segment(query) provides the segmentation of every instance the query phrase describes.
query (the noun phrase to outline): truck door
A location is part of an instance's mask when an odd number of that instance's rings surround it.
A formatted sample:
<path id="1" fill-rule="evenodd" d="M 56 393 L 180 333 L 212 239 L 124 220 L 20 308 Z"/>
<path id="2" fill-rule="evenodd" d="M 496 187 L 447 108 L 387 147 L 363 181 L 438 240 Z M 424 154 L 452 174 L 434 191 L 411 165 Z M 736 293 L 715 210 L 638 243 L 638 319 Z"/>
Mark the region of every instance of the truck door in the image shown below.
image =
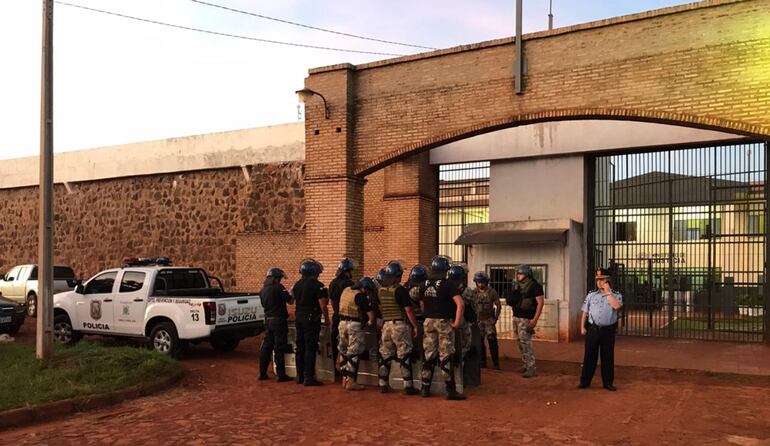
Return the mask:
<path id="1" fill-rule="evenodd" d="M 16 284 L 22 268 L 18 266 L 11 269 L 3 278 L 2 282 L 0 282 L 0 291 L 4 297 L 17 301 L 21 301 L 24 297 L 19 294 Z"/>
<path id="2" fill-rule="evenodd" d="M 115 281 L 118 271 L 110 271 L 98 275 L 89 281 L 86 285 L 82 296 L 78 296 L 77 309 L 79 324 L 75 329 L 86 331 L 105 333 L 114 332 L 114 298 L 113 289 L 115 285 Z"/>
<path id="3" fill-rule="evenodd" d="M 149 287 L 145 272 L 127 270 L 123 270 L 120 279 L 120 283 L 116 297 L 114 311 L 115 331 L 120 333 L 138 335 L 143 334 L 144 315 L 146 304 L 146 297 L 148 293 L 146 287 Z"/>

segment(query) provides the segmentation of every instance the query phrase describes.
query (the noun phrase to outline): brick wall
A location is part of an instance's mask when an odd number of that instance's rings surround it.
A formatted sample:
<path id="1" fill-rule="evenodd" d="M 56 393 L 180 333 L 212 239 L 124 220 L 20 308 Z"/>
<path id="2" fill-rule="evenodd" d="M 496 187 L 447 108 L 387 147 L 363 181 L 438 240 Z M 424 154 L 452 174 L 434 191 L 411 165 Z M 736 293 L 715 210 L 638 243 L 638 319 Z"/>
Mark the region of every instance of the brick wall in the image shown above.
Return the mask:
<path id="1" fill-rule="evenodd" d="M 523 95 L 514 95 L 512 70 L 515 47 L 512 38 L 362 65 L 355 67 L 354 172 L 363 176 L 411 153 L 477 133 L 536 121 L 588 117 L 628 118 L 689 125 L 770 137 L 770 70 L 766 67 L 770 56 L 770 2 L 763 0 L 723 0 L 702 2 L 629 17 L 526 35 L 524 51 L 527 66 Z M 333 67 L 311 70 L 308 84 L 317 76 L 331 76 Z"/>
<path id="2" fill-rule="evenodd" d="M 246 231 L 296 231 L 304 228 L 305 206 L 303 183 L 303 165 L 299 163 L 277 164 L 247 166 L 248 181 L 241 168 L 207 170 L 170 175 L 166 174 L 114 179 L 70 184 L 71 194 L 61 185 L 55 186 L 55 262 L 71 265 L 79 276 L 86 278 L 103 269 L 117 266 L 124 255 L 148 256 L 167 255 L 176 263 L 201 266 L 222 279 L 227 287 L 236 287 L 236 234 Z M 0 272 L 16 264 L 35 262 L 37 257 L 37 233 L 38 197 L 37 188 L 0 189 Z"/>
<path id="3" fill-rule="evenodd" d="M 258 291 L 262 286 L 268 268 L 277 267 L 283 269 L 287 276 L 284 283 L 288 288 L 300 278 L 298 272 L 300 263 L 305 257 L 305 231 L 294 231 L 292 232 L 253 232 L 238 234 L 236 249 L 236 276 L 237 288 L 241 291 Z M 337 264 L 325 266 L 333 269 Z"/>

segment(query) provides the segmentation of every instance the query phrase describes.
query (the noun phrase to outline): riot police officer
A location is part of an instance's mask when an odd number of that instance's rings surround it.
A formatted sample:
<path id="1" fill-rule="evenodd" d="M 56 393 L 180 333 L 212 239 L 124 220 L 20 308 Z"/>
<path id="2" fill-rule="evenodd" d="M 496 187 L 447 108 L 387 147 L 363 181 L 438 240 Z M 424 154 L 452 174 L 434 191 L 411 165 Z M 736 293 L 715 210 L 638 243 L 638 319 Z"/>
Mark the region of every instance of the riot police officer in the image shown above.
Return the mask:
<path id="1" fill-rule="evenodd" d="M 267 371 L 272 355 L 274 359 L 277 381 L 283 382 L 292 380 L 285 374 L 285 366 L 284 355 L 288 350 L 288 314 L 287 305 L 294 302 L 293 298 L 281 283 L 282 279 L 286 277 L 284 271 L 278 268 L 269 268 L 263 286 L 259 293 L 261 303 L 264 309 L 266 320 L 266 331 L 260 351 L 259 380 L 264 380 L 268 379 Z"/>
<path id="2" fill-rule="evenodd" d="M 421 324 L 424 319 L 420 304 L 427 280 L 428 280 L 428 270 L 422 265 L 419 264 L 412 267 L 410 271 L 407 287 L 417 321 Z"/>
<path id="3" fill-rule="evenodd" d="M 307 386 L 319 386 L 323 384 L 315 378 L 315 365 L 321 326 L 321 316 L 329 324 L 328 303 L 328 289 L 318 280 L 318 276 L 323 272 L 323 266 L 318 262 L 312 259 L 302 260 L 299 271 L 302 278 L 293 285 L 292 293 L 296 302 L 295 312 L 296 326 L 296 355 L 297 383 Z"/>
<path id="4" fill-rule="evenodd" d="M 364 388 L 356 382 L 358 372 L 360 357 L 366 348 L 364 328 L 371 326 L 375 323 L 375 316 L 370 304 L 370 296 L 377 292 L 377 286 L 372 278 L 362 277 L 358 284 L 347 288 L 342 293 L 339 306 L 340 313 L 339 334 L 340 369 L 343 376 L 342 387 L 348 390 L 360 390 Z"/>
<path id="5" fill-rule="evenodd" d="M 332 322 L 332 345 L 333 359 L 336 365 L 338 356 L 339 328 L 339 303 L 343 290 L 356 284 L 352 279 L 353 272 L 356 268 L 355 262 L 349 258 L 345 258 L 340 261 L 334 278 L 329 285 L 329 293 L 333 311 Z"/>
<path id="6" fill-rule="evenodd" d="M 487 368 L 486 357 L 485 340 L 488 345 L 494 368 L 500 370 L 499 355 L 499 350 L 496 329 L 496 323 L 501 312 L 501 305 L 499 296 L 497 292 L 494 288 L 489 287 L 489 277 L 484 271 L 480 271 L 474 274 L 473 280 L 476 285 L 472 292 L 471 299 L 475 308 L 477 317 L 477 322 L 482 340 L 482 352 L 481 356 L 482 368 Z"/>
<path id="7" fill-rule="evenodd" d="M 523 377 L 528 378 L 535 376 L 536 372 L 535 358 L 532 344 L 532 340 L 544 303 L 544 290 L 534 277 L 534 273 L 531 267 L 527 265 L 521 265 L 516 270 L 516 280 L 514 284 L 514 288 L 506 298 L 507 303 L 513 308 L 514 324 L 517 330 L 519 348 L 522 355 L 523 365 L 522 369 Z"/>
<path id="8" fill-rule="evenodd" d="M 413 383 L 411 359 L 413 347 L 413 338 L 417 337 L 418 327 L 408 292 L 401 284 L 404 269 L 398 261 L 390 261 L 384 270 L 383 281 L 383 287 L 378 290 L 380 308 L 384 322 L 381 332 L 379 352 L 379 367 L 378 371 L 379 383 L 381 393 L 387 393 L 389 389 L 389 378 L 391 363 L 394 359 L 400 365 L 405 394 L 412 395 L 419 393 L 414 387 Z"/>
<path id="9" fill-rule="evenodd" d="M 423 397 L 429 397 L 434 367 L 438 365 L 447 377 L 445 382 L 447 394 L 446 398 L 450 400 L 464 400 L 465 396 L 457 392 L 454 379 L 455 359 L 455 331 L 462 327 L 464 306 L 460 286 L 462 280 L 465 276 L 464 268 L 457 266 L 450 266 L 450 259 L 445 256 L 435 256 L 431 264 L 431 276 L 427 283 L 421 299 L 421 305 L 425 317 L 423 347 L 424 351 L 423 366 L 421 374 L 422 382 L 421 392 Z"/>

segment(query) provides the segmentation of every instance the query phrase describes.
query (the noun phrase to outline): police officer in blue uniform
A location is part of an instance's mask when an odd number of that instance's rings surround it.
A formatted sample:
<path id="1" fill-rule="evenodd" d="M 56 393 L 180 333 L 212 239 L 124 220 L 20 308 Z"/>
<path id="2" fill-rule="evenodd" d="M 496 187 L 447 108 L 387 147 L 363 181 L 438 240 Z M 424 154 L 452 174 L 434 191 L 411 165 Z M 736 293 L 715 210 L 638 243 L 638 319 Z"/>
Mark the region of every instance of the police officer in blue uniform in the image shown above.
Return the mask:
<path id="1" fill-rule="evenodd" d="M 618 315 L 618 310 L 622 307 L 623 301 L 622 296 L 612 289 L 611 278 L 607 269 L 599 268 L 596 272 L 595 277 L 597 288 L 586 296 L 582 309 L 581 332 L 585 337 L 585 349 L 583 365 L 580 381 L 578 388 L 585 389 L 589 387 L 594 374 L 599 356 L 601 356 L 601 372 L 603 387 L 610 391 L 616 391 L 614 384 L 614 349 Z"/>
<path id="2" fill-rule="evenodd" d="M 266 333 L 260 350 L 259 381 L 268 379 L 267 371 L 272 356 L 275 365 L 276 373 L 276 380 L 280 382 L 291 381 L 291 378 L 286 375 L 285 368 L 284 354 L 288 351 L 288 315 L 287 304 L 291 304 L 295 301 L 280 281 L 287 276 L 281 268 L 272 268 L 267 272 L 263 287 L 259 292 L 260 300 L 265 312 L 266 322 Z"/>

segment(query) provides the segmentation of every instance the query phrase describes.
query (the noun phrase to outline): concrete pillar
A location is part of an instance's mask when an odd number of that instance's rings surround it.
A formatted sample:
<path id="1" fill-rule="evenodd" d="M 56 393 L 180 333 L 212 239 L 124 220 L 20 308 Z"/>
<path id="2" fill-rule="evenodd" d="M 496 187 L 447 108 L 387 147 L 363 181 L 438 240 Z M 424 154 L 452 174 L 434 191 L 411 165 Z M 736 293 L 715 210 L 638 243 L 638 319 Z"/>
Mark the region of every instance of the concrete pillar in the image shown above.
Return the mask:
<path id="1" fill-rule="evenodd" d="M 388 258 L 402 260 L 408 268 L 417 263 L 429 265 L 431 259 L 437 253 L 438 241 L 437 223 L 438 219 L 438 167 L 429 165 L 429 152 L 423 152 L 391 165 L 385 168 L 384 193 L 385 210 L 384 215 L 384 226 Z"/>
<path id="2" fill-rule="evenodd" d="M 306 234 L 307 255 L 323 263 L 326 271 L 320 279 L 326 283 L 330 281 L 340 258 L 348 256 L 363 264 L 363 191 L 364 179 L 353 174 L 353 135 L 355 88 L 355 71 L 352 65 L 343 64 L 336 70 L 313 73 L 306 79 L 305 87 L 324 95 L 328 107 L 329 119 L 325 117 L 324 102 L 319 96 L 312 96 L 305 104 L 306 155 L 305 164 Z"/>

